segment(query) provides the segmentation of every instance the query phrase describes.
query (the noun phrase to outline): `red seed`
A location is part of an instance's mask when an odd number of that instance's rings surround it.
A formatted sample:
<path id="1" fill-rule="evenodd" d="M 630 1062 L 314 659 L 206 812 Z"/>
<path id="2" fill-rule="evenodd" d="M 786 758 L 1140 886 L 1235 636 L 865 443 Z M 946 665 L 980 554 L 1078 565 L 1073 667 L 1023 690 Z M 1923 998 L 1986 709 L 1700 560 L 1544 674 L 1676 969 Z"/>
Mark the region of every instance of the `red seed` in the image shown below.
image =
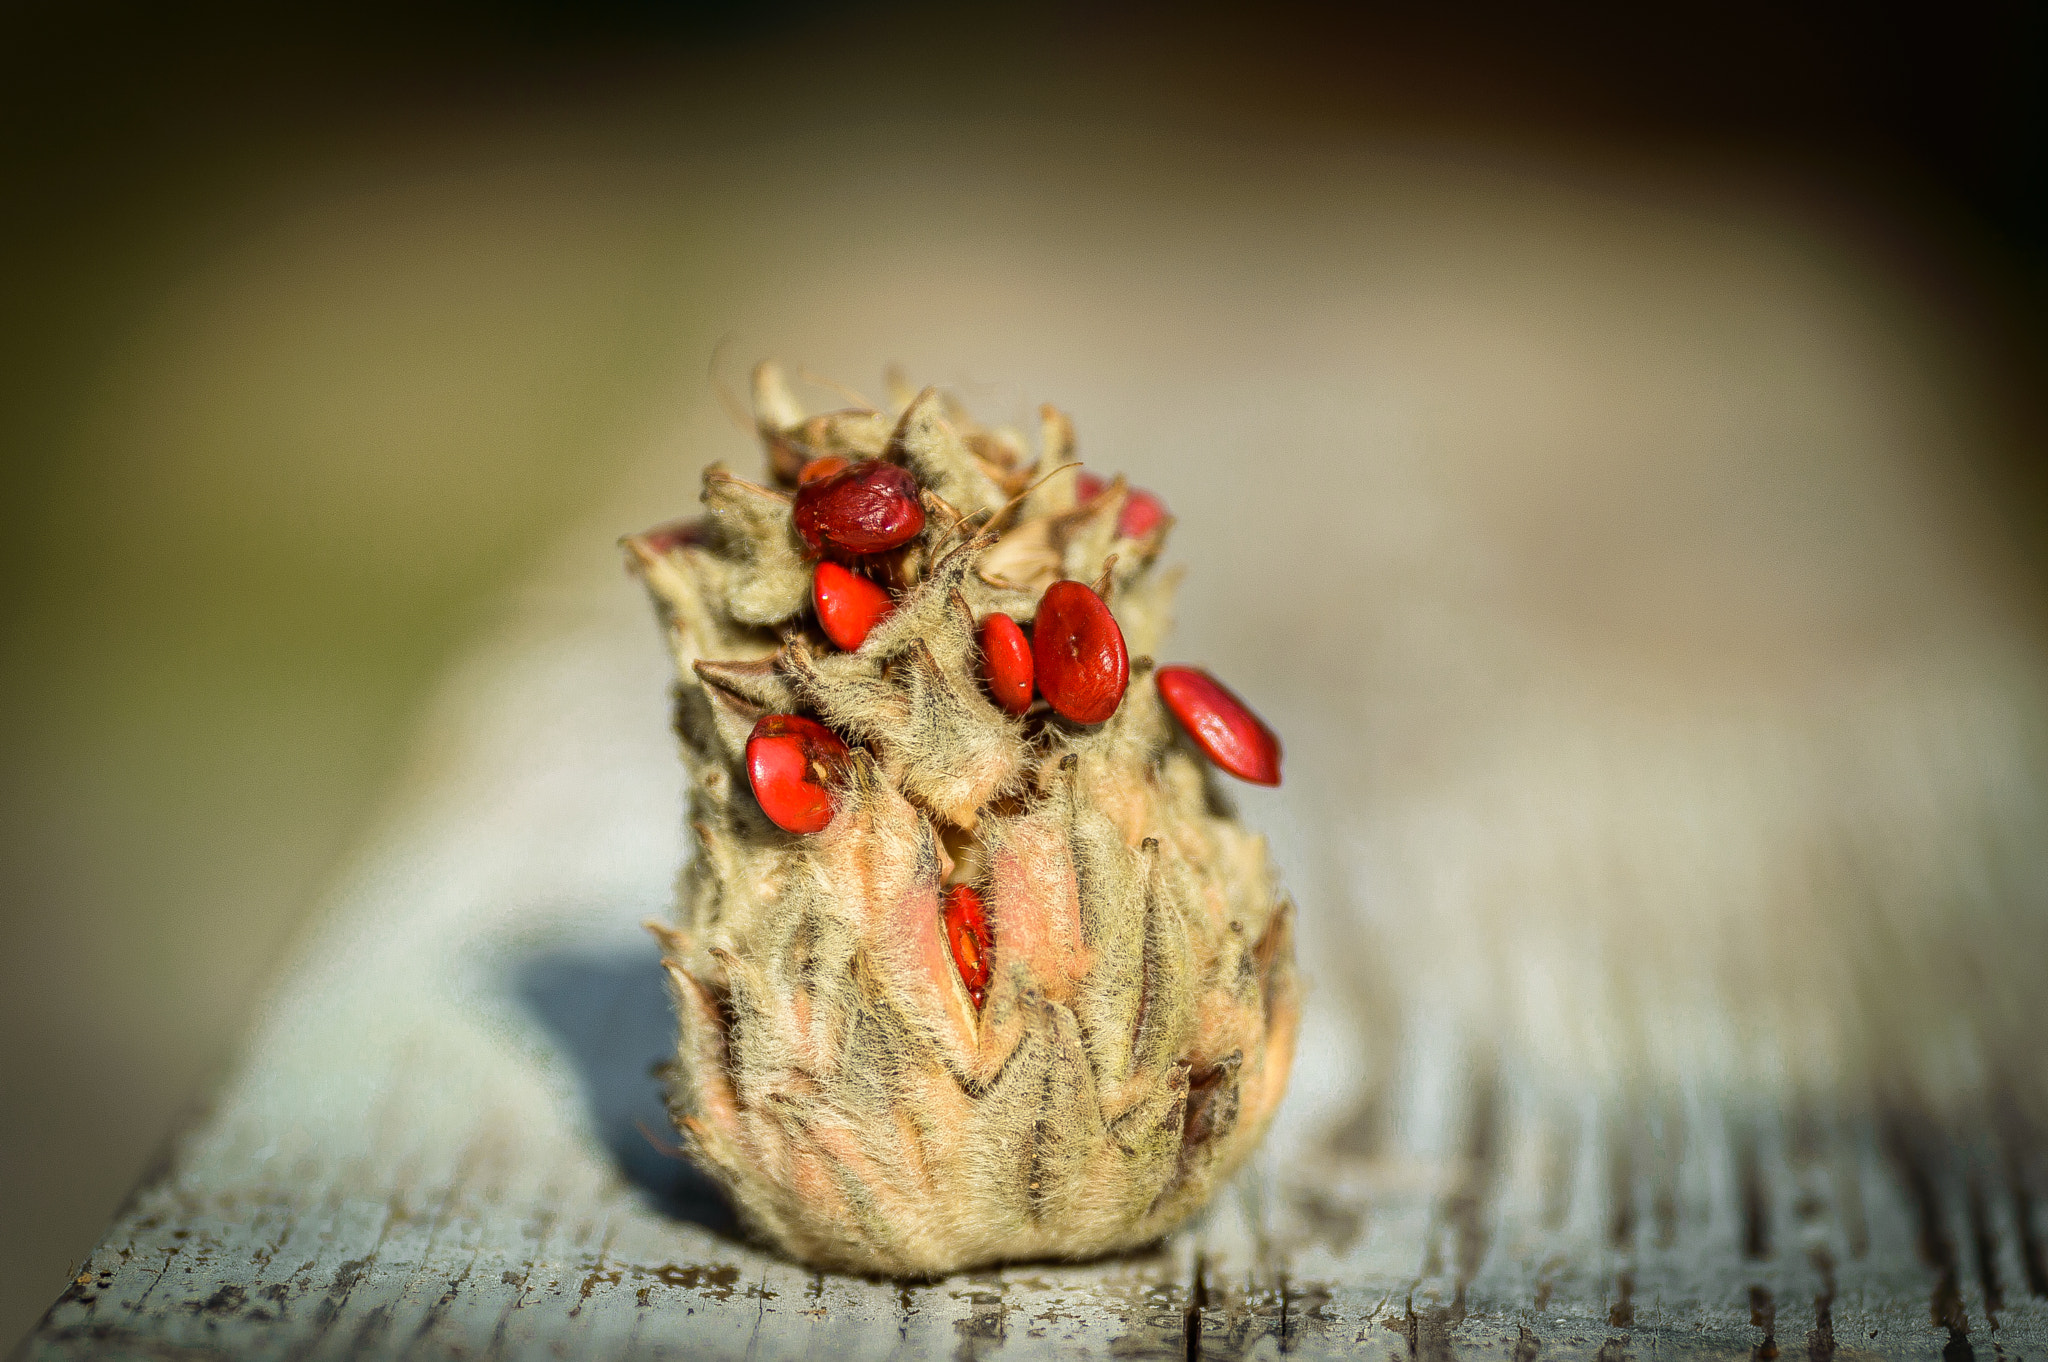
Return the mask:
<path id="1" fill-rule="evenodd" d="M 1245 781 L 1275 787 L 1281 782 L 1281 745 L 1276 735 L 1239 698 L 1204 670 L 1178 666 L 1159 667 L 1155 682 L 1165 704 L 1203 752 L 1221 769 Z"/>
<path id="2" fill-rule="evenodd" d="M 1034 681 L 1034 663 L 1031 647 L 1019 625 L 1007 614 L 992 613 L 982 622 L 979 638 L 988 689 L 997 706 L 1014 715 L 1024 714 L 1031 704 Z"/>
<path id="3" fill-rule="evenodd" d="M 1141 538 L 1152 531 L 1168 515 L 1165 506 L 1154 494 L 1140 489 L 1132 489 L 1120 511 L 1116 533 L 1119 538 Z"/>
<path id="4" fill-rule="evenodd" d="M 1050 585 L 1042 596 L 1033 630 L 1034 658 L 1038 688 L 1055 712 L 1080 724 L 1102 723 L 1115 713 L 1128 683 L 1128 655 L 1121 631 L 1105 603 L 1089 587 L 1077 581 L 1063 580 Z"/>
<path id="5" fill-rule="evenodd" d="M 849 466 L 850 461 L 843 457 L 835 455 L 827 455 L 811 459 L 800 468 L 797 474 L 797 483 L 801 486 L 838 472 Z"/>
<path id="6" fill-rule="evenodd" d="M 894 602 L 886 590 L 870 580 L 832 562 L 820 562 L 814 570 L 814 603 L 818 619 L 824 631 L 834 644 L 847 651 L 857 650 L 874 627 L 894 611 Z"/>
<path id="7" fill-rule="evenodd" d="M 748 779 L 763 812 L 784 831 L 801 834 L 818 832 L 831 821 L 837 802 L 831 784 L 844 768 L 850 749 L 833 731 L 807 717 L 789 714 L 767 714 L 756 722 L 745 748 Z"/>
<path id="8" fill-rule="evenodd" d="M 983 1006 L 992 972 L 992 938 L 981 896 L 970 885 L 960 884 L 949 890 L 944 898 L 943 919 L 954 963 L 976 1008 Z"/>
<path id="9" fill-rule="evenodd" d="M 808 547 L 818 556 L 830 551 L 853 555 L 881 553 L 904 545 L 921 533 L 926 520 L 915 479 L 904 467 L 869 459 L 800 485 L 795 495 L 794 525 Z"/>
<path id="10" fill-rule="evenodd" d="M 1118 538 L 1141 538 L 1158 525 L 1167 515 L 1165 506 L 1155 495 L 1142 489 L 1131 488 L 1119 513 L 1116 531 Z M 1093 501 L 1107 489 L 1108 485 L 1101 477 L 1085 472 L 1077 473 L 1075 488 L 1078 505 L 1085 505 Z"/>

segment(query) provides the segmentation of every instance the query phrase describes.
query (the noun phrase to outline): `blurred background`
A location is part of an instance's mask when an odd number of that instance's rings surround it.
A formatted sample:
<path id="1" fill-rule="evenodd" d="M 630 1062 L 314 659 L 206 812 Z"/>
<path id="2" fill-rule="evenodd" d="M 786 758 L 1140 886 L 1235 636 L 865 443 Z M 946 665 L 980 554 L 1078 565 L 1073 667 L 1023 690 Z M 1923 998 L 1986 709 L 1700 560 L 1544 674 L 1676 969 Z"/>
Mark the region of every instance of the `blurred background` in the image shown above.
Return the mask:
<path id="1" fill-rule="evenodd" d="M 0 1341 L 28 1327 L 170 1134 L 200 1110 L 286 948 L 402 763 L 435 676 L 504 614 L 506 593 L 605 507 L 655 520 L 688 506 L 715 352 L 734 382 L 769 348 L 865 388 L 894 359 L 1011 419 L 1048 399 L 1142 446 L 1144 402 L 1205 403 L 1286 427 L 1288 414 L 1214 389 L 1276 346 L 1341 353 L 1356 280 L 1382 305 L 1356 388 L 1325 405 L 1416 412 L 1413 459 L 1443 459 L 1478 529 L 1459 562 L 1528 561 L 1544 570 L 1487 628 L 1541 615 L 1596 673 L 1615 639 L 1689 674 L 1882 648 L 1904 621 L 1937 621 L 2031 660 L 2041 619 L 2043 320 L 2048 260 L 2048 29 L 2037 6 L 1962 5 L 1891 16 L 1852 6 L 1383 7 L 1344 15 L 1286 7 L 737 5 L 528 2 L 495 6 L 12 5 L 0 17 L 1 434 L 10 489 L 0 682 Z M 1233 544 L 1227 497 L 1139 449 L 1198 543 Z M 1311 518 L 1319 534 L 1402 532 L 1366 478 Z M 1259 644 L 1341 668 L 1342 650 L 1301 647 L 1315 613 L 1284 609 L 1248 626 Z M 1256 583 L 1212 585 L 1198 644 L 1258 610 Z M 1694 535 L 1694 512 L 1730 488 L 1748 537 Z M 1660 551 L 1672 581 L 1725 585 L 1687 611 L 1662 608 Z M 1799 542 L 1836 531 L 1854 547 L 1803 576 Z M 805 297 L 831 296 L 832 327 L 807 349 Z M 1384 714 L 1357 719 L 1398 762 L 1400 737 Z M 873 346 L 852 339 L 854 303 L 874 313 Z M 948 343 L 975 336 L 975 367 L 950 367 Z"/>

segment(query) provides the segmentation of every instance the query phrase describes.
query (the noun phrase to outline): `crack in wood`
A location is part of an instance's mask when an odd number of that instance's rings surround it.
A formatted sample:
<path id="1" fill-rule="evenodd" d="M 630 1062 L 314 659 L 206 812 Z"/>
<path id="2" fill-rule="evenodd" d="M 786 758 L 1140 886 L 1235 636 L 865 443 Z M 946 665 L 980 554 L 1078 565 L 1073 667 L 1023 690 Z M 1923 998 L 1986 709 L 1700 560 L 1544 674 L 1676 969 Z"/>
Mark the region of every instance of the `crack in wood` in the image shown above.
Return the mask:
<path id="1" fill-rule="evenodd" d="M 1179 1277 L 1140 1258 L 1082 1267 L 983 1273 L 954 1306 L 911 1284 L 873 1284 L 795 1269 L 725 1241 L 691 1266 L 646 1266 L 653 1222 L 613 1185 L 598 1195 L 553 1178 L 529 1185 L 512 1158 L 489 1180 L 493 1149 L 474 1133 L 429 1193 L 417 1161 L 402 1163 L 383 1187 L 355 1168 L 312 1168 L 299 1202 L 284 1185 L 233 1213 L 174 1188 L 144 1198 L 133 1223 L 100 1247 L 25 1348 L 24 1362 L 108 1349 L 189 1358 L 254 1349 L 279 1358 L 337 1354 L 547 1356 L 550 1349 L 643 1350 L 677 1339 L 723 1337 L 717 1356 L 792 1357 L 811 1339 L 859 1339 L 905 1358 L 946 1351 L 971 1362 L 1115 1345 L 1118 1357 L 1321 1356 L 1381 1328 L 1407 1358 L 1685 1355 L 1689 1337 L 1770 1360 L 1798 1338 L 1811 1362 L 1877 1348 L 1872 1302 L 1896 1279 L 1896 1255 L 1863 1265 L 1852 1228 L 1859 1199 L 1844 1173 L 1874 1152 L 1891 1176 L 1870 1181 L 1874 1226 L 1896 1240 L 1903 1225 L 1933 1280 L 1923 1316 L 1945 1335 L 1945 1362 L 1976 1356 L 1994 1338 L 2008 1355 L 2032 1351 L 2047 1317 L 2034 1278 L 2033 1146 L 1998 1129 L 1991 1141 L 1967 1141 L 1918 1102 L 1894 1101 L 1866 1123 L 1812 1107 L 1709 1115 L 1694 1129 L 1727 1134 L 1667 1155 L 1668 1106 L 1629 1091 L 1587 1109 L 1589 1196 L 1547 1227 L 1562 1121 L 1517 1124 L 1516 1111 L 1547 1111 L 1476 1050 L 1456 1070 L 1428 1177 L 1379 1164 L 1319 1184 L 1295 1173 L 1218 1198 Z M 1734 1213 L 1681 1222 L 1674 1249 L 1638 1250 L 1662 1185 L 1674 1201 L 1730 1188 Z M 1723 1283 L 1723 1302 L 1668 1304 L 1670 1285 L 1698 1270 Z M 1332 1288 L 1296 1279 L 1311 1254 L 1331 1256 L 1350 1283 Z M 1164 1273 L 1140 1292 L 1108 1285 L 1136 1270 Z M 1796 1237 L 1797 1255 L 1753 1257 L 1781 1236 Z M 1397 1260 L 1419 1250 L 1421 1274 L 1403 1277 Z M 106 1324 L 100 1303 L 122 1306 L 125 1326 Z M 1703 1176 L 1709 1165 L 1735 1171 L 1733 1185 Z M 778 1289 L 801 1297 L 804 1310 L 775 1304 Z M 1781 1117 L 1786 1163 L 1772 1162 Z M 659 1235 L 704 1232 L 668 1223 Z"/>

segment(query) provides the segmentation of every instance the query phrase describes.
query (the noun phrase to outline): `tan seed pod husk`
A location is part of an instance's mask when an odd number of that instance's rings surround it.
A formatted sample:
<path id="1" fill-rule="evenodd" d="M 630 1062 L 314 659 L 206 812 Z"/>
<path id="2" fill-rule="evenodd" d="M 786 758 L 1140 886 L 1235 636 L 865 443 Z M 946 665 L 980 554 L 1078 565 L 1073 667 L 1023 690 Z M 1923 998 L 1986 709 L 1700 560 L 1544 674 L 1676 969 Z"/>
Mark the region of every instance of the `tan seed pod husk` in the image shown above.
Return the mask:
<path id="1" fill-rule="evenodd" d="M 1037 467 L 1027 467 L 1021 436 L 979 428 L 932 389 L 914 393 L 892 377 L 898 410 L 805 413 L 778 366 L 761 365 L 752 388 L 770 479 L 757 485 L 716 466 L 704 478 L 708 525 L 628 539 L 629 560 L 654 599 L 676 663 L 675 722 L 688 772 L 695 853 L 680 876 L 677 925 L 657 929 L 681 1025 L 667 1102 L 691 1155 L 720 1181 L 751 1231 L 814 1267 L 919 1277 L 1010 1260 L 1090 1257 L 1150 1244 L 1198 1211 L 1255 1149 L 1285 1089 L 1299 1017 L 1289 902 L 1279 894 L 1264 839 L 1238 824 L 1213 772 L 1167 715 L 1149 676 L 1178 576 L 1156 568 L 1169 525 L 1132 540 L 1116 533 L 1124 482 L 1077 505 L 1072 423 L 1047 406 Z M 796 469 L 824 453 L 896 460 L 915 473 L 930 510 L 922 537 L 870 572 L 896 587 L 897 607 L 854 653 L 833 649 L 809 616 L 810 563 L 789 521 Z M 976 624 L 996 610 L 1029 627 L 1042 589 L 1062 576 L 1100 586 L 1134 658 L 1130 685 L 1114 716 L 1093 728 L 997 708 L 983 687 Z M 767 712 L 802 712 L 853 744 L 830 825 L 808 837 L 783 832 L 758 807 L 746 778 L 745 742 L 755 720 Z M 951 883 L 971 883 L 987 904 L 993 971 L 977 1008 L 949 949 L 940 900 Z"/>

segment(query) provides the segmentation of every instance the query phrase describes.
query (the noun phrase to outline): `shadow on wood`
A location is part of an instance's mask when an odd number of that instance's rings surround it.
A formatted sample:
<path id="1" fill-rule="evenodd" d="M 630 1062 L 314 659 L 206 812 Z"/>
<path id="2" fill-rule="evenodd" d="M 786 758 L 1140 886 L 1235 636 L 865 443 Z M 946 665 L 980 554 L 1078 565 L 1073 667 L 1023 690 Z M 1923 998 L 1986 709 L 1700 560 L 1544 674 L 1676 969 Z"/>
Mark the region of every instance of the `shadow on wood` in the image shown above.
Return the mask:
<path id="1" fill-rule="evenodd" d="M 715 1182 L 691 1164 L 679 1146 L 662 1098 L 657 1068 L 673 1055 L 676 1021 L 651 947 L 647 952 L 617 952 L 605 955 L 554 952 L 537 955 L 517 965 L 512 986 L 519 1000 L 559 1045 L 580 1079 L 591 1128 L 625 1179 L 647 1194 L 655 1209 L 724 1236 L 737 1238 L 738 1222 Z"/>

